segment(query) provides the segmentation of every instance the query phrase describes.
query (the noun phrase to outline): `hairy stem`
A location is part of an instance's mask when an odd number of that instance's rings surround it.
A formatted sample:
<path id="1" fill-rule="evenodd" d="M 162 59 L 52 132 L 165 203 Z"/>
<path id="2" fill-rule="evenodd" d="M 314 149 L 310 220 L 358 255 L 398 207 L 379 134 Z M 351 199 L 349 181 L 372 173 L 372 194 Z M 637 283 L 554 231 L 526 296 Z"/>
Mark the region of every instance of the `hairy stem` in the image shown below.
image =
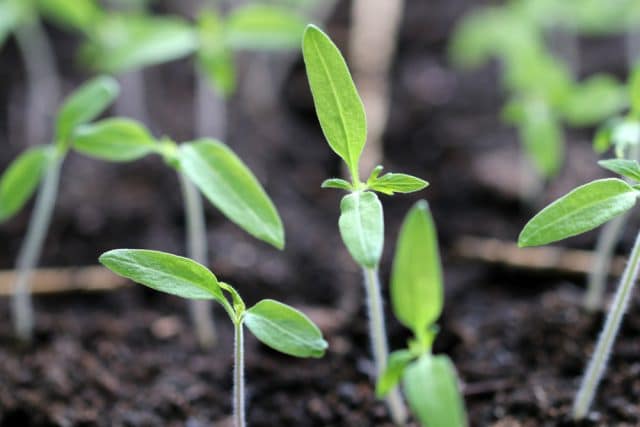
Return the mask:
<path id="1" fill-rule="evenodd" d="M 34 317 L 30 291 L 30 280 L 32 272 L 39 260 L 43 244 L 50 222 L 58 191 L 60 173 L 63 157 L 56 155 L 49 163 L 39 190 L 25 239 L 19 252 L 16 264 L 17 276 L 14 288 L 14 295 L 12 301 L 12 313 L 15 332 L 18 338 L 27 342 L 31 341 L 33 334 Z"/>
<path id="2" fill-rule="evenodd" d="M 207 265 L 207 249 L 206 228 L 204 216 L 204 210 L 201 196 L 194 184 L 183 174 L 179 174 L 185 209 L 187 236 L 186 240 L 188 257 L 204 265 Z M 206 300 L 192 300 L 189 302 L 192 320 L 195 326 L 198 339 L 200 344 L 205 348 L 210 348 L 216 343 L 216 334 L 214 320 L 212 314 L 212 305 L 210 301 Z"/>
<path id="3" fill-rule="evenodd" d="M 369 326 L 370 338 L 376 371 L 376 379 L 382 375 L 387 366 L 388 350 L 387 338 L 383 305 L 381 292 L 381 288 L 377 269 L 373 268 L 364 268 L 363 271 L 368 304 Z M 393 422 L 397 425 L 404 425 L 407 417 L 407 411 L 398 388 L 396 386 L 387 397 L 386 401 Z"/>
<path id="4" fill-rule="evenodd" d="M 573 406 L 573 416 L 576 421 L 585 417 L 593 400 L 596 389 L 600 381 L 605 369 L 624 314 L 626 311 L 631 293 L 640 269 L 640 232 L 634 244 L 629 261 L 626 267 L 617 290 L 603 329 L 599 337 L 595 351 L 589 363 Z"/>
<path id="5" fill-rule="evenodd" d="M 25 127 L 24 131 L 27 144 L 42 144 L 49 140 L 47 133 L 50 128 L 50 120 L 60 98 L 60 80 L 52 48 L 39 20 L 35 18 L 29 22 L 19 26 L 15 32 L 16 39 L 19 50 L 24 62 L 28 88 L 26 107 L 26 117 L 24 121 Z"/>
<path id="6" fill-rule="evenodd" d="M 245 427 L 245 412 L 244 389 L 244 348 L 243 327 L 242 322 L 236 322 L 235 327 L 234 356 L 234 379 L 233 390 L 234 400 L 233 404 L 234 412 L 234 427 Z"/>

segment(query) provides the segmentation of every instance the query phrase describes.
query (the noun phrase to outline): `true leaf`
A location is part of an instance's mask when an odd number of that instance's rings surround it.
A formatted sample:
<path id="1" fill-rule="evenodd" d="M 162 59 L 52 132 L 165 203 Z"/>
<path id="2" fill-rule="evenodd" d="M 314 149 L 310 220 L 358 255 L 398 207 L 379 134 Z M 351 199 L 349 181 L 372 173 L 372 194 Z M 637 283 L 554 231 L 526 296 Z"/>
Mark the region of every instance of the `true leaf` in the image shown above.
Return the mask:
<path id="1" fill-rule="evenodd" d="M 303 39 L 303 55 L 313 99 L 320 124 L 324 134 L 330 146 L 346 163 L 355 178 L 358 173 L 358 164 L 366 139 L 366 120 L 364 108 L 348 69 L 346 62 L 335 44 L 319 28 L 309 25 L 305 31 Z"/>
<path id="2" fill-rule="evenodd" d="M 324 181 L 321 185 L 322 188 L 330 188 L 346 190 L 348 191 L 352 189 L 352 184 L 347 181 L 342 179 L 336 178 L 332 178 Z"/>
<path id="3" fill-rule="evenodd" d="M 560 107 L 566 121 L 573 126 L 584 126 L 600 122 L 621 110 L 628 105 L 628 100 L 627 89 L 611 76 L 605 75 L 595 75 L 590 77 L 583 82 L 574 85 Z"/>
<path id="4" fill-rule="evenodd" d="M 117 83 L 113 78 L 106 76 L 99 76 L 84 84 L 70 95 L 66 98 L 59 111 L 56 122 L 56 140 L 60 143 L 66 143 L 74 130 L 78 125 L 86 123 L 92 120 L 101 114 L 113 101 L 117 96 L 119 91 L 119 87 Z"/>
<path id="5" fill-rule="evenodd" d="M 158 251 L 135 249 L 116 249 L 105 253 L 100 256 L 99 261 L 116 274 L 156 290 L 189 299 L 214 299 L 222 302 L 224 298 L 222 291 L 214 274 L 202 265 L 190 259 Z"/>
<path id="6" fill-rule="evenodd" d="M 284 248 L 284 229 L 280 218 L 276 209 L 261 185 L 245 164 L 225 145 L 217 141 L 204 139 L 181 145 L 179 157 L 182 170 L 199 188 L 209 201 L 213 204 L 230 220 L 255 237 L 264 241 L 280 249 Z"/>
<path id="7" fill-rule="evenodd" d="M 602 160 L 597 163 L 604 168 L 618 174 L 636 181 L 640 181 L 640 166 L 636 160 L 620 159 L 610 159 L 606 160 Z"/>
<path id="8" fill-rule="evenodd" d="M 122 118 L 110 118 L 99 122 L 81 126 L 73 135 L 73 148 L 86 155 L 110 161 L 119 162 L 132 161 L 145 156 L 155 150 L 155 141 L 146 128 L 133 120 Z"/>
<path id="9" fill-rule="evenodd" d="M 392 303 L 395 315 L 404 325 L 413 330 L 416 336 L 421 336 L 426 332 L 428 327 L 434 323 L 441 314 L 443 303 L 442 271 L 438 247 L 436 229 L 426 201 L 420 201 L 410 210 L 405 219 L 399 235 L 392 269 L 390 290 Z"/>
<path id="10" fill-rule="evenodd" d="M 573 190 L 546 207 L 528 222 L 520 234 L 518 241 L 520 247 L 541 245 L 577 235 L 593 229 L 619 215 L 634 206 L 638 192 L 622 180 L 614 178 L 597 180 L 581 186 Z"/>
<path id="11" fill-rule="evenodd" d="M 344 197 L 341 202 L 341 214 L 339 220 L 339 226 L 341 237 L 354 260 L 362 267 L 373 268 L 378 265 L 382 252 L 384 237 L 384 229 L 383 212 L 381 204 L 375 193 L 368 191 L 364 192 L 355 192 Z"/>
<path id="12" fill-rule="evenodd" d="M 401 350 L 392 352 L 389 356 L 386 368 L 382 375 L 378 379 L 376 385 L 376 395 L 379 399 L 385 397 L 398 383 L 401 379 L 406 367 L 415 357 L 409 350 Z"/>
<path id="13" fill-rule="evenodd" d="M 328 345 L 322 336 L 321 332 L 313 322 L 301 312 L 291 307 L 273 300 L 266 299 L 261 301 L 246 311 L 244 321 L 249 330 L 264 344 L 280 352 L 297 357 L 322 357 Z"/>
<path id="14" fill-rule="evenodd" d="M 51 150 L 51 146 L 40 146 L 29 149 L 16 158 L 0 178 L 0 222 L 6 221 L 22 208 L 35 191 L 47 166 Z"/>
<path id="15" fill-rule="evenodd" d="M 231 12 L 226 21 L 225 31 L 226 35 L 226 44 L 234 49 L 255 49 L 259 50 L 278 49 L 290 49 L 298 47 L 305 27 L 305 21 L 299 16 L 288 9 L 275 6 L 259 4 L 253 4 L 238 8 Z"/>
<path id="16" fill-rule="evenodd" d="M 425 355 L 405 369 L 403 377 L 404 388 L 408 403 L 417 419 L 423 426 L 434 427 L 464 427 L 468 425 L 462 396 L 459 390 L 455 369 L 448 357 L 441 355 L 437 356 Z"/>
<path id="17" fill-rule="evenodd" d="M 395 193 L 409 193 L 421 190 L 428 186 L 427 182 L 411 175 L 400 173 L 388 173 L 380 177 L 376 178 L 368 184 L 369 188 L 387 195 L 392 195 Z"/>

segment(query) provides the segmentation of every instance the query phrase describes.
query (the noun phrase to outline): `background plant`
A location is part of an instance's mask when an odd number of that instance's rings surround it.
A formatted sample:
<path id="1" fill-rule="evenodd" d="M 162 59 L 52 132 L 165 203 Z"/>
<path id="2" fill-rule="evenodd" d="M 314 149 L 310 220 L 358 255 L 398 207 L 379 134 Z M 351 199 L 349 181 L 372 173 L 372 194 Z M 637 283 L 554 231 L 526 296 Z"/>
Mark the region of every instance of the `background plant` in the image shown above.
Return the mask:
<path id="1" fill-rule="evenodd" d="M 328 345 L 317 326 L 301 312 L 289 306 L 270 299 L 264 299 L 248 309 L 237 291 L 230 285 L 219 281 L 210 270 L 190 259 L 156 251 L 129 249 L 119 249 L 104 253 L 100 258 L 100 262 L 115 273 L 156 290 L 189 299 L 203 300 L 214 300 L 222 306 L 234 325 L 234 360 L 233 391 L 234 427 L 245 427 L 244 374 L 244 338 L 243 325 L 247 327 L 262 343 L 282 353 L 297 357 L 322 357 Z"/>
<path id="2" fill-rule="evenodd" d="M 376 369 L 376 377 L 381 375 L 387 363 L 388 348 L 378 269 L 384 241 L 384 223 L 382 206 L 376 192 L 390 195 L 418 191 L 428 186 L 425 181 L 407 174 L 391 173 L 380 175 L 383 166 L 376 167 L 364 183 L 359 178 L 358 165 L 366 140 L 366 119 L 363 105 L 354 84 L 345 61 L 338 49 L 328 36 L 315 26 L 308 26 L 303 36 L 303 56 L 318 118 L 327 142 L 334 152 L 344 160 L 350 174 L 351 181 L 335 178 L 327 180 L 321 185 L 325 188 L 335 188 L 345 190 L 350 193 L 342 198 L 340 209 L 339 228 L 342 239 L 350 254 L 363 271 L 368 304 L 370 337 Z M 396 389 L 390 392 L 387 401 L 393 420 L 398 424 L 404 423 L 406 412 L 400 395 Z"/>
<path id="3" fill-rule="evenodd" d="M 405 394 L 414 415 L 422 425 L 428 427 L 462 427 L 467 425 L 464 402 L 458 387 L 457 375 L 451 360 L 445 355 L 432 355 L 432 344 L 438 332 L 437 320 L 441 314 L 444 301 L 442 279 L 442 271 L 438 248 L 437 235 L 433 219 L 425 201 L 420 201 L 414 205 L 405 218 L 398 239 L 392 272 L 390 292 L 394 313 L 403 325 L 412 330 L 413 338 L 409 340 L 407 349 L 397 350 L 390 354 L 386 369 L 377 382 L 376 394 L 382 398 L 402 380 Z"/>

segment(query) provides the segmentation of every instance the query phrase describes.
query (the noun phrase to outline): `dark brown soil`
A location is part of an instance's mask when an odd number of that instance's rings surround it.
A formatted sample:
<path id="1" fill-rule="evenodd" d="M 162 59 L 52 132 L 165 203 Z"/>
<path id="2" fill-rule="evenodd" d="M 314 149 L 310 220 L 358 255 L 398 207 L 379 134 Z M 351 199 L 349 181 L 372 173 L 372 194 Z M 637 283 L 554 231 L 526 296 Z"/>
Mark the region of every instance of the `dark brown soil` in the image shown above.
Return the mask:
<path id="1" fill-rule="evenodd" d="M 602 321 L 602 315 L 588 315 L 580 309 L 583 279 L 531 274 L 460 262 L 449 255 L 449 246 L 465 233 L 513 240 L 534 209 L 523 208 L 511 191 L 520 174 L 515 133 L 498 122 L 501 98 L 495 65 L 464 74 L 449 67 L 445 45 L 456 20 L 477 3 L 469 0 L 408 1 L 394 72 L 390 126 L 385 139 L 385 168 L 424 176 L 432 185 L 421 194 L 383 199 L 387 224 L 386 269 L 399 223 L 407 209 L 418 197 L 428 198 L 440 231 L 446 273 L 447 301 L 435 350 L 451 355 L 463 381 L 470 420 L 473 426 L 571 426 L 567 416 L 582 371 Z M 340 165 L 323 140 L 316 123 L 302 65 L 298 60 L 280 93 L 282 99 L 258 122 L 240 97 L 232 101 L 229 144 L 250 164 L 274 199 L 287 229 L 287 248 L 282 254 L 248 237 L 209 208 L 210 266 L 217 274 L 238 287 L 250 304 L 265 297 L 277 298 L 307 310 L 322 325 L 331 345 L 327 356 L 320 360 L 297 360 L 277 354 L 247 338 L 247 369 L 249 420 L 251 426 L 390 426 L 383 405 L 375 400 L 369 378 L 371 368 L 358 273 L 340 241 L 336 227 L 340 192 L 319 189 L 322 179 L 340 173 Z M 0 426 L 225 426 L 229 422 L 231 377 L 231 326 L 219 315 L 219 346 L 211 352 L 198 349 L 190 330 L 184 301 L 134 287 L 110 293 L 37 297 L 37 337 L 32 347 L 20 347 L 11 337 L 8 300 L 0 300 Z M 156 157 L 127 165 L 111 165 L 72 155 L 65 166 L 60 198 L 42 260 L 45 266 L 94 265 L 100 252 L 117 247 L 144 247 L 183 253 L 183 218 L 177 180 Z M 633 300 L 587 426 L 640 426 L 639 334 L 640 330 L 640 298 Z M 192 74 L 188 60 L 149 70 L 147 77 L 155 129 L 179 139 L 190 139 Z M 0 133 L 10 141 L 0 153 L 0 170 L 25 146 L 6 121 L 7 114 L 19 115 L 23 78 L 15 48 L 10 42 L 0 54 Z M 542 204 L 585 180 L 600 176 L 589 143 L 590 130 L 570 133 L 569 165 L 545 194 Z M 620 38 L 585 40 L 581 73 L 609 71 L 623 78 L 625 61 Z M 0 229 L 0 268 L 11 268 L 29 217 L 28 209 Z M 68 89 L 81 80 L 73 63 L 74 38 L 52 31 Z M 348 3 L 341 3 L 328 28 L 342 46 L 346 40 Z M 390 319 L 391 347 L 403 346 L 408 333 Z M 593 247 L 594 232 L 566 243 L 581 248 Z M 487 167 L 487 159 L 503 158 L 501 171 Z M 620 249 L 628 248 L 634 233 L 628 232 Z M 635 220 L 627 229 L 636 230 L 639 224 Z"/>

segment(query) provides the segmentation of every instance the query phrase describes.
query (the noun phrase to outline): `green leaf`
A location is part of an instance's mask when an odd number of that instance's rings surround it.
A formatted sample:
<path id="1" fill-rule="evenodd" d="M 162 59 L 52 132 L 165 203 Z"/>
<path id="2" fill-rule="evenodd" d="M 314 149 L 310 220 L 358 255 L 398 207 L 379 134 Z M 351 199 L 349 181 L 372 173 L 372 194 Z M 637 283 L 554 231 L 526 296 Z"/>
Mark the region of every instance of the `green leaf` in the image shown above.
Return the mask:
<path id="1" fill-rule="evenodd" d="M 297 357 L 311 357 L 318 358 L 323 356 L 328 345 L 317 326 L 306 316 L 301 312 L 291 307 L 273 300 L 266 299 L 259 302 L 245 312 L 244 322 L 248 328 L 262 343 L 280 352 Z"/>
<path id="2" fill-rule="evenodd" d="M 95 0 L 37 0 L 38 8 L 42 14 L 63 26 L 69 28 L 88 32 L 92 30 L 91 26 L 101 17 L 102 11 Z"/>
<path id="3" fill-rule="evenodd" d="M 410 407 L 419 422 L 426 427 L 464 427 L 468 425 L 463 398 L 459 390 L 456 371 L 449 358 L 443 355 L 434 356 L 430 355 L 425 355 L 407 367 L 404 372 L 403 381 L 405 393 Z"/>
<path id="4" fill-rule="evenodd" d="M 554 176 L 558 171 L 563 162 L 564 154 L 564 142 L 562 129 L 560 125 L 547 107 L 539 103 L 539 108 L 529 109 L 527 117 L 519 127 L 520 136 L 525 148 L 535 167 L 542 176 L 548 178 Z"/>
<path id="5" fill-rule="evenodd" d="M 222 291 L 214 274 L 202 265 L 190 259 L 158 251 L 135 249 L 117 249 L 106 252 L 100 256 L 99 261 L 116 274 L 156 290 L 189 299 L 214 299 L 220 302 L 225 301 Z"/>
<path id="6" fill-rule="evenodd" d="M 408 213 L 402 226 L 399 236 L 392 268 L 390 292 L 394 312 L 399 321 L 412 330 L 418 338 L 427 332 L 427 328 L 435 322 L 441 314 L 443 303 L 442 269 L 439 254 L 436 229 L 427 202 L 419 201 Z"/>
<path id="7" fill-rule="evenodd" d="M 4 0 L 0 2 L 0 47 L 6 39 L 16 28 L 24 23 L 32 13 L 31 7 L 30 3 L 23 0 Z"/>
<path id="8" fill-rule="evenodd" d="M 628 86 L 629 86 L 631 108 L 631 113 L 637 117 L 640 116 L 640 67 L 637 63 L 631 74 Z"/>
<path id="9" fill-rule="evenodd" d="M 593 148 L 596 153 L 600 154 L 604 153 L 609 150 L 613 142 L 612 137 L 615 126 L 621 121 L 618 119 L 612 119 L 607 121 L 601 126 L 597 130 L 593 142 Z"/>
<path id="10" fill-rule="evenodd" d="M 212 11 L 207 10 L 200 13 L 198 20 L 198 32 L 200 45 L 198 49 L 198 65 L 199 69 L 208 79 L 213 88 L 224 96 L 228 96 L 235 91 L 236 83 L 236 73 L 233 55 L 229 47 L 225 44 L 224 35 L 224 26 L 220 16 Z"/>
<path id="11" fill-rule="evenodd" d="M 581 127 L 598 123 L 625 108 L 628 104 L 628 100 L 627 89 L 614 78 L 609 75 L 593 75 L 583 82 L 574 85 L 560 107 L 565 120 L 572 126 Z"/>
<path id="12" fill-rule="evenodd" d="M 118 95 L 119 89 L 119 85 L 113 78 L 106 76 L 99 76 L 89 81 L 81 86 L 67 97 L 60 108 L 56 121 L 56 142 L 65 144 L 77 126 L 89 122 L 105 111 Z"/>
<path id="13" fill-rule="evenodd" d="M 47 166 L 51 151 L 51 146 L 39 146 L 27 150 L 14 160 L 0 178 L 0 222 L 6 221 L 21 209 L 35 191 Z"/>
<path id="14" fill-rule="evenodd" d="M 261 185 L 245 164 L 225 145 L 217 141 L 205 139 L 181 145 L 179 155 L 182 171 L 195 183 L 210 202 L 214 205 L 230 220 L 255 237 L 268 243 L 280 249 L 284 248 L 284 229 L 280 218 L 276 209 Z"/>
<path id="15" fill-rule="evenodd" d="M 636 181 L 640 181 L 640 166 L 636 160 L 618 159 L 610 159 L 598 161 L 598 164 L 602 167 L 613 172 Z"/>
<path id="16" fill-rule="evenodd" d="M 400 350 L 392 352 L 389 356 L 386 368 L 382 375 L 378 379 L 376 385 L 376 396 L 380 399 L 384 398 L 400 381 L 406 367 L 415 357 L 409 350 Z"/>
<path id="17" fill-rule="evenodd" d="M 380 177 L 375 178 L 374 180 L 367 183 L 369 188 L 387 195 L 392 195 L 395 193 L 409 193 L 419 191 L 427 187 L 428 186 L 428 182 L 408 174 L 398 173 L 388 173 Z"/>
<path id="18" fill-rule="evenodd" d="M 366 139 L 366 118 L 364 108 L 348 69 L 346 62 L 338 49 L 328 36 L 315 26 L 309 25 L 305 31 L 303 39 L 303 56 L 318 118 L 324 134 L 330 146 L 346 163 L 355 181 L 358 176 L 358 164 Z"/>
<path id="19" fill-rule="evenodd" d="M 136 160 L 155 151 L 155 141 L 146 128 L 134 120 L 122 118 L 109 118 L 96 123 L 81 126 L 73 135 L 73 147 L 78 151 L 89 156 L 105 160 L 117 162 L 126 162 Z"/>
<path id="20" fill-rule="evenodd" d="M 230 13 L 226 21 L 225 31 L 226 35 L 226 44 L 233 49 L 254 49 L 259 50 L 282 49 L 293 49 L 298 47 L 305 27 L 305 20 L 290 10 L 282 7 L 260 4 L 252 4 L 237 8 Z"/>
<path id="21" fill-rule="evenodd" d="M 340 233 L 345 244 L 351 255 L 358 264 L 364 267 L 373 268 L 377 266 L 381 257 L 384 239 L 384 226 L 382 205 L 374 192 L 364 191 L 366 192 L 355 192 L 344 197 L 341 203 L 341 214 L 339 220 Z"/>
<path id="22" fill-rule="evenodd" d="M 621 214 L 634 206 L 638 192 L 622 180 L 614 178 L 593 181 L 575 189 L 546 207 L 528 222 L 520 234 L 518 241 L 519 247 L 542 245 L 580 234 L 595 228 Z"/>
<path id="23" fill-rule="evenodd" d="M 349 191 L 353 188 L 351 184 L 347 181 L 342 179 L 336 178 L 326 179 L 321 185 L 321 188 L 329 188 L 340 189 Z"/>

